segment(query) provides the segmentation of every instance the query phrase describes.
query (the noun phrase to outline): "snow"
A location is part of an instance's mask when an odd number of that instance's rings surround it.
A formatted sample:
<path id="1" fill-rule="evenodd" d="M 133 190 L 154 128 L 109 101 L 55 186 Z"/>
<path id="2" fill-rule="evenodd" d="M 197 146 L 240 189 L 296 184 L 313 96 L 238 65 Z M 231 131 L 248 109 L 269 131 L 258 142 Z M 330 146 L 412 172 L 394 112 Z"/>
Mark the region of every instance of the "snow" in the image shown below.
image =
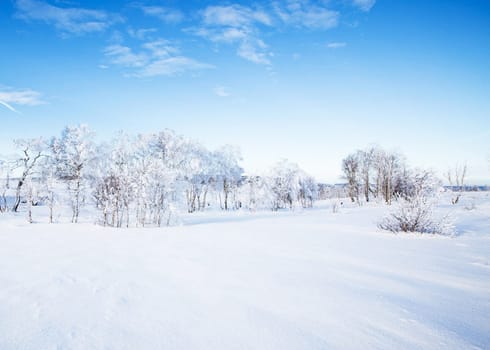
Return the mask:
<path id="1" fill-rule="evenodd" d="M 391 349 L 490 349 L 490 200 L 488 194 L 478 194 L 475 209 L 467 210 L 465 200 L 457 206 L 442 206 L 440 210 L 453 210 L 459 235 L 452 237 L 412 234 L 393 234 L 377 230 L 376 223 L 386 212 L 386 207 L 378 205 L 341 208 L 339 213 L 333 214 L 328 203 L 320 203 L 312 210 L 288 212 L 263 212 L 195 213 L 183 218 L 183 226 L 166 228 L 141 228 L 121 229 L 105 228 L 88 223 L 68 224 L 24 223 L 21 216 L 0 215 L 0 349 Z"/>

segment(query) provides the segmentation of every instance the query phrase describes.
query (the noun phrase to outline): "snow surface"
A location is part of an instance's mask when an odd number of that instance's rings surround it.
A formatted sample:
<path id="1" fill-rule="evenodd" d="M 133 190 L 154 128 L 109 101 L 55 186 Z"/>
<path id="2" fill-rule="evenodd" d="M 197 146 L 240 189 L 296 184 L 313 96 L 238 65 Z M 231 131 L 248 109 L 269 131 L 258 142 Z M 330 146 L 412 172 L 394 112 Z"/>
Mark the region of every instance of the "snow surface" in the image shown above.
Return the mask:
<path id="1" fill-rule="evenodd" d="M 459 236 L 453 237 L 387 233 L 376 229 L 376 222 L 386 211 L 386 207 L 343 208 L 335 215 L 325 202 L 310 211 L 245 213 L 199 213 L 184 218 L 185 226 L 168 228 L 114 229 L 87 224 L 26 224 L 21 217 L 0 216 L 0 349 L 355 349 L 490 349 L 490 201 L 487 194 L 485 203 L 478 197 L 475 210 L 466 210 L 463 203 L 454 209 Z"/>

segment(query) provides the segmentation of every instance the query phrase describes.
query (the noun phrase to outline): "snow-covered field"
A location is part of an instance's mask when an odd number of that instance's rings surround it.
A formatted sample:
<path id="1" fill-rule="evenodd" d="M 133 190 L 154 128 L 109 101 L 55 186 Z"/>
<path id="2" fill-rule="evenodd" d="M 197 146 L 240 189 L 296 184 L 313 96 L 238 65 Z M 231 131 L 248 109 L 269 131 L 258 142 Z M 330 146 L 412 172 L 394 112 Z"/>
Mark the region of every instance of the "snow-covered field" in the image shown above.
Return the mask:
<path id="1" fill-rule="evenodd" d="M 440 210 L 453 210 L 458 234 L 454 237 L 388 233 L 379 230 L 375 224 L 387 209 L 383 205 L 343 208 L 335 215 L 326 203 L 319 203 L 313 210 L 289 212 L 260 212 L 200 213 L 183 218 L 184 226 L 170 228 L 118 229 L 105 228 L 88 223 L 80 224 L 26 224 L 23 217 L 0 216 L 0 349 L 351 349 L 490 349 L 490 198 L 488 193 L 469 195 L 457 206 L 444 206 Z M 477 205 L 473 210 L 463 209 L 471 202 Z"/>

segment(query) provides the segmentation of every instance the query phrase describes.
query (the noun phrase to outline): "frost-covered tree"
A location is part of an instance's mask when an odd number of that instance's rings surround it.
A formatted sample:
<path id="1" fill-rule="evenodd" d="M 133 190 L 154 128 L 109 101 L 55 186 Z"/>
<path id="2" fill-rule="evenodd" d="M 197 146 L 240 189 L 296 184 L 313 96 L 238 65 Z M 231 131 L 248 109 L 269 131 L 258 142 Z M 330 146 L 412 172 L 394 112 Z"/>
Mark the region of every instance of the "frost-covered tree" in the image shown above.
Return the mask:
<path id="1" fill-rule="evenodd" d="M 169 224 L 172 216 L 174 186 L 175 182 L 175 177 L 174 173 L 170 172 L 157 162 L 151 164 L 147 177 L 148 181 L 147 194 L 149 214 L 149 219 L 151 223 L 160 226 Z"/>
<path id="2" fill-rule="evenodd" d="M 33 223 L 32 208 L 35 203 L 36 190 L 35 185 L 32 178 L 28 177 L 25 181 L 24 190 L 24 195 L 26 203 L 27 209 L 27 220 L 29 223 Z"/>
<path id="3" fill-rule="evenodd" d="M 31 207 L 41 200 L 49 209 L 49 222 L 54 222 L 54 207 L 69 205 L 72 211 L 71 222 L 78 223 L 81 207 L 89 201 L 100 211 L 100 224 L 118 227 L 126 226 L 167 225 L 177 220 L 178 212 L 186 210 L 190 213 L 215 205 L 223 210 L 238 209 L 243 207 L 253 210 L 260 208 L 291 208 L 297 204 L 306 207 L 311 207 L 318 196 L 318 184 L 295 165 L 287 162 L 280 163 L 269 176 L 244 176 L 240 165 L 241 157 L 237 148 L 229 146 L 223 147 L 215 151 L 210 151 L 198 143 L 168 130 L 150 134 L 133 136 L 120 133 L 110 142 L 95 144 L 94 133 L 85 125 L 63 128 L 61 136 L 53 138 L 46 152 L 35 154 L 32 142 L 23 141 L 23 157 L 16 160 L 15 182 L 17 173 L 22 173 L 17 188 L 16 209 L 24 198 L 29 221 L 33 219 Z M 0 210 L 6 209 L 12 171 L 11 163 L 2 162 L 0 169 L 1 191 Z"/>
<path id="4" fill-rule="evenodd" d="M 48 219 L 49 223 L 53 223 L 54 219 L 54 211 L 55 207 L 59 202 L 59 198 L 60 196 L 58 183 L 55 170 L 55 165 L 52 158 L 48 156 L 44 158 L 44 161 L 42 162 L 40 176 L 40 190 L 43 201 L 47 206 L 49 210 L 49 214 Z"/>
<path id="5" fill-rule="evenodd" d="M 299 189 L 298 198 L 303 208 L 309 208 L 313 207 L 314 202 L 317 198 L 318 194 L 318 186 L 314 178 L 310 176 L 305 173 L 300 174 L 299 181 Z"/>
<path id="6" fill-rule="evenodd" d="M 14 169 L 18 170 L 20 174 L 17 183 L 15 193 L 15 201 L 12 208 L 14 212 L 18 211 L 21 200 L 22 189 L 26 181 L 30 181 L 33 174 L 37 171 L 36 167 L 45 149 L 45 143 L 41 137 L 36 139 L 20 139 L 14 141 L 16 148 L 21 151 L 20 157 L 16 159 Z"/>
<path id="7" fill-rule="evenodd" d="M 95 145 L 93 141 L 94 133 L 85 124 L 73 127 L 66 127 L 62 132 L 61 137 L 52 139 L 51 146 L 51 151 L 56 167 L 56 174 L 58 178 L 66 183 L 72 210 L 72 223 L 78 222 L 81 207 L 84 204 L 86 187 L 88 182 L 92 177 L 91 171 L 96 158 Z"/>
<path id="8" fill-rule="evenodd" d="M 380 148 L 376 148 L 373 150 L 371 163 L 373 172 L 376 174 L 376 182 L 375 189 L 376 197 L 378 198 L 382 197 L 387 204 L 391 204 L 393 198 L 398 195 L 397 192 L 397 181 L 404 177 L 401 175 L 406 168 L 403 156 L 395 152 L 389 152 Z M 402 185 L 399 181 L 398 185 Z"/>
<path id="9" fill-rule="evenodd" d="M 399 197 L 390 214 L 384 218 L 379 222 L 378 226 L 382 229 L 394 232 L 413 232 L 439 234 L 447 235 L 453 233 L 454 229 L 451 221 L 448 216 L 438 217 L 434 212 L 437 195 L 437 191 L 441 183 L 431 171 L 415 170 L 411 176 L 407 176 L 406 183 L 407 184 L 405 193 Z"/>
<path id="10" fill-rule="evenodd" d="M 304 207 L 312 206 L 316 196 L 316 184 L 313 178 L 307 175 L 304 171 L 300 169 L 298 165 L 290 162 L 286 160 L 282 160 L 275 165 L 267 179 L 269 190 L 271 194 L 271 209 L 276 210 L 286 208 L 292 209 L 294 206 L 296 201 Z"/>
<path id="11" fill-rule="evenodd" d="M 103 225 L 109 225 L 117 227 L 122 227 L 124 223 L 127 228 L 130 225 L 131 207 L 134 201 L 134 193 L 137 180 L 135 173 L 133 158 L 133 141 L 127 134 L 120 132 L 113 140 L 111 144 L 103 145 L 99 146 L 97 168 L 97 175 L 95 182 L 93 195 L 97 206 L 102 212 L 102 221 Z"/>
<path id="12" fill-rule="evenodd" d="M 347 185 L 349 196 L 353 202 L 355 201 L 359 202 L 361 193 L 362 193 L 366 202 L 369 202 L 372 189 L 371 178 L 372 180 L 372 175 L 375 171 L 376 160 L 381 156 L 378 148 L 372 147 L 365 150 L 359 150 L 347 156 L 342 162 L 342 169 L 344 177 L 347 181 Z"/>
<path id="13" fill-rule="evenodd" d="M 131 180 L 132 186 L 126 188 L 132 192 L 128 198 L 134 209 L 137 225 L 145 226 L 147 224 L 161 225 L 170 223 L 174 211 L 175 203 L 179 202 L 178 188 L 180 188 L 179 181 L 182 177 L 182 171 L 185 161 L 185 153 L 186 145 L 184 139 L 167 130 L 158 134 L 138 135 L 132 143 L 132 156 L 129 163 L 128 176 Z"/>
<path id="14" fill-rule="evenodd" d="M 8 207 L 7 198 L 7 191 L 9 190 L 10 168 L 8 165 L 7 161 L 0 159 L 0 213 L 7 211 Z"/>
<path id="15" fill-rule="evenodd" d="M 244 208 L 254 211 L 261 209 L 273 209 L 272 204 L 274 201 L 272 192 L 270 188 L 272 183 L 272 178 L 266 176 L 254 175 L 248 175 L 243 177 L 243 180 L 238 190 L 240 200 Z"/>
<path id="16" fill-rule="evenodd" d="M 116 227 L 121 227 L 122 223 L 122 205 L 123 201 L 121 197 L 122 193 L 121 187 L 121 180 L 115 173 L 98 179 L 94 192 L 97 207 L 102 210 L 103 216 L 103 221 L 102 223 L 104 226 L 109 225 Z"/>
<path id="17" fill-rule="evenodd" d="M 240 197 L 246 208 L 253 211 L 257 210 L 258 202 L 258 192 L 262 183 L 262 177 L 255 175 L 250 176 L 245 176 L 244 180 L 240 189 Z"/>
<path id="18" fill-rule="evenodd" d="M 347 183 L 348 195 L 354 203 L 354 201 L 359 202 L 361 192 L 366 202 L 370 200 L 370 194 L 373 194 L 378 199 L 382 198 L 387 204 L 391 204 L 393 198 L 406 195 L 407 191 L 409 191 L 410 181 L 412 174 L 409 168 L 407 167 L 403 156 L 398 153 L 386 151 L 381 148 L 376 146 L 363 150 L 359 150 L 347 156 L 342 162 L 342 170 Z"/>
<path id="19" fill-rule="evenodd" d="M 150 176 L 152 160 L 150 151 L 148 147 L 147 136 L 143 135 L 139 135 L 134 139 L 133 146 L 133 155 L 132 160 L 134 187 L 135 208 L 136 224 L 138 226 L 145 226 L 147 214 L 149 208 L 149 204 L 148 202 L 151 183 L 150 182 Z"/>
<path id="20" fill-rule="evenodd" d="M 371 177 L 373 170 L 373 165 L 376 155 L 376 148 L 372 147 L 366 150 L 362 151 L 358 151 L 358 158 L 360 161 L 360 175 L 362 179 L 364 197 L 366 202 L 369 202 L 370 198 L 371 186 Z"/>
<path id="21" fill-rule="evenodd" d="M 169 225 L 174 210 L 175 204 L 181 200 L 178 191 L 185 177 L 185 170 L 190 159 L 192 150 L 191 143 L 182 136 L 170 130 L 165 130 L 157 134 L 151 135 L 149 139 L 149 149 L 153 165 L 150 165 L 149 180 L 152 202 L 153 223 L 159 226 L 163 223 Z"/>
<path id="22" fill-rule="evenodd" d="M 441 187 L 441 182 L 432 171 L 417 169 L 412 170 L 405 167 L 397 176 L 394 183 L 394 197 L 409 200 L 407 199 L 413 198 L 418 195 L 427 196 L 425 197 L 435 196 L 437 191 Z"/>
<path id="23" fill-rule="evenodd" d="M 208 195 L 215 183 L 215 177 L 216 177 L 213 160 L 212 153 L 197 142 L 193 142 L 188 140 L 183 155 L 184 160 L 180 169 L 180 173 L 179 180 L 179 184 L 183 187 L 185 194 L 187 209 L 189 213 L 195 212 L 197 210 L 204 210 L 208 204 Z"/>
<path id="24" fill-rule="evenodd" d="M 407 198 L 412 196 L 413 186 L 414 186 L 413 181 L 414 172 L 404 164 L 395 172 L 392 182 L 392 193 L 393 197 L 398 198 Z"/>
<path id="25" fill-rule="evenodd" d="M 241 157 L 239 148 L 227 145 L 212 153 L 214 165 L 215 181 L 218 191 L 218 195 L 221 208 L 225 210 L 230 209 L 230 199 L 232 199 L 233 207 L 234 209 L 238 209 L 239 205 L 239 201 L 236 200 L 236 191 L 242 178 L 243 170 L 239 164 Z"/>
<path id="26" fill-rule="evenodd" d="M 360 186 L 360 160 L 357 154 L 351 154 L 342 160 L 342 169 L 344 176 L 347 181 L 349 196 L 352 202 L 359 202 Z"/>
<path id="27" fill-rule="evenodd" d="M 383 158 L 381 159 L 382 181 L 381 183 L 383 196 L 386 203 L 391 205 L 395 190 L 394 182 L 397 174 L 402 167 L 402 163 L 401 156 L 396 153 L 385 153 Z"/>

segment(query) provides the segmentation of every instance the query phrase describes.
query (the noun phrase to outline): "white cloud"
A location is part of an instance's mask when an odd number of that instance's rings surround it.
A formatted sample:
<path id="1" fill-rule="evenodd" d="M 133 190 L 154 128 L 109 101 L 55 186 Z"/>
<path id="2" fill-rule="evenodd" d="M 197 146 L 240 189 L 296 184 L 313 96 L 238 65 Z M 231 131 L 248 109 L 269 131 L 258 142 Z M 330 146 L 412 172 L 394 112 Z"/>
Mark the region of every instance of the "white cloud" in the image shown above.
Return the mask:
<path id="1" fill-rule="evenodd" d="M 226 87 L 222 86 L 218 86 L 214 88 L 213 91 L 217 96 L 222 97 L 227 97 L 231 96 L 231 94 Z"/>
<path id="2" fill-rule="evenodd" d="M 162 58 L 166 58 L 172 55 L 176 55 L 180 53 L 179 49 L 171 45 L 171 43 L 167 40 L 162 39 L 158 39 L 158 40 L 147 42 L 141 46 L 146 49 L 150 52 L 153 57 Z"/>
<path id="3" fill-rule="evenodd" d="M 111 63 L 122 66 L 127 67 L 141 67 L 147 64 L 148 59 L 149 59 L 147 55 L 143 53 L 137 54 L 133 53 L 132 48 L 118 44 L 107 46 L 104 51 L 105 55 L 110 58 Z"/>
<path id="4" fill-rule="evenodd" d="M 39 105 L 44 103 L 41 99 L 41 95 L 39 92 L 29 89 L 14 89 L 7 87 L 0 87 L 0 105 L 5 107 L 14 112 L 19 112 L 12 106 L 17 105 L 31 105 L 29 106 Z"/>
<path id="5" fill-rule="evenodd" d="M 268 47 L 259 39 L 251 39 L 255 41 L 248 40 L 241 42 L 238 48 L 237 53 L 239 56 L 252 62 L 257 64 L 261 64 L 268 65 L 271 63 L 268 57 L 270 57 L 272 54 L 264 51 Z"/>
<path id="6" fill-rule="evenodd" d="M 331 49 L 335 49 L 342 48 L 348 45 L 346 44 L 348 43 L 342 42 L 331 42 L 327 44 L 327 47 Z"/>
<path id="7" fill-rule="evenodd" d="M 140 52 L 135 52 L 129 47 L 118 44 L 108 46 L 104 51 L 106 56 L 112 64 L 130 69 L 126 74 L 129 76 L 140 77 L 163 76 L 169 76 L 183 73 L 187 71 L 193 71 L 214 68 L 212 65 L 206 64 L 180 54 L 179 50 L 166 40 L 161 39 L 142 43 Z"/>
<path id="8" fill-rule="evenodd" d="M 183 73 L 189 71 L 196 71 L 200 70 L 213 68 L 213 66 L 208 64 L 202 63 L 191 58 L 183 56 L 175 56 L 173 57 L 163 58 L 155 60 L 150 63 L 142 69 L 136 72 L 134 76 L 141 77 L 164 76 L 170 76 Z"/>
<path id="9" fill-rule="evenodd" d="M 101 10 L 96 10 L 72 7 L 58 7 L 42 1 L 32 0 L 16 0 L 17 11 L 16 16 L 27 21 L 32 20 L 42 21 L 52 25 L 64 33 L 76 34 L 80 35 L 86 33 L 103 31 L 113 24 L 122 21 L 121 17 L 117 15 L 111 14 Z"/>
<path id="10" fill-rule="evenodd" d="M 273 22 L 271 18 L 267 13 L 260 9 L 255 9 L 239 5 L 234 4 L 225 6 L 209 6 L 202 11 L 202 23 L 201 27 L 190 30 L 195 34 L 216 43 L 225 43 L 237 45 L 237 55 L 256 64 L 260 64 L 269 65 L 271 61 L 267 58 L 272 54 L 268 51 L 268 47 L 260 38 L 260 27 L 268 27 L 272 26 Z"/>
<path id="11" fill-rule="evenodd" d="M 353 0 L 353 4 L 357 7 L 359 8 L 363 11 L 368 11 L 375 5 L 376 1 L 377 0 Z"/>
<path id="12" fill-rule="evenodd" d="M 136 39 L 140 40 L 144 40 L 152 33 L 156 33 L 158 29 L 154 28 L 145 28 L 137 29 L 129 28 L 128 31 L 129 36 Z"/>
<path id="13" fill-rule="evenodd" d="M 217 26 L 240 27 L 248 27 L 256 23 L 260 23 L 266 25 L 271 25 L 272 22 L 269 16 L 261 10 L 256 10 L 240 5 L 229 5 L 227 6 L 208 6 L 203 12 L 203 20 L 206 25 Z"/>
<path id="14" fill-rule="evenodd" d="M 182 12 L 178 10 L 164 7 L 156 6 L 143 6 L 141 9 L 146 15 L 156 17 L 162 21 L 166 23 L 178 23 L 180 22 L 185 18 Z"/>
<path id="15" fill-rule="evenodd" d="M 243 29 L 237 28 L 210 28 L 200 27 L 202 28 L 193 29 L 192 33 L 205 38 L 213 42 L 235 43 L 246 39 L 249 35 L 248 31 Z"/>
<path id="16" fill-rule="evenodd" d="M 215 43 L 224 43 L 237 45 L 236 51 L 237 55 L 256 64 L 271 65 L 270 58 L 273 54 L 262 38 L 265 31 L 270 30 L 277 30 L 277 26 L 292 26 L 300 29 L 319 30 L 326 30 L 338 26 L 340 14 L 336 11 L 331 10 L 325 5 L 328 1 L 300 0 L 284 0 L 274 2 L 262 8 L 232 4 L 224 6 L 209 6 L 201 12 L 202 19 L 201 26 L 190 29 L 191 32 Z"/>
<path id="17" fill-rule="evenodd" d="M 337 26 L 338 24 L 340 14 L 336 11 L 331 10 L 321 5 L 312 4 L 311 2 L 303 0 L 289 0 L 285 4 L 277 2 L 273 4 L 276 14 L 280 19 L 283 22 L 288 25 L 292 25 L 298 27 L 302 27 L 310 29 L 323 30 L 329 29 Z"/>

